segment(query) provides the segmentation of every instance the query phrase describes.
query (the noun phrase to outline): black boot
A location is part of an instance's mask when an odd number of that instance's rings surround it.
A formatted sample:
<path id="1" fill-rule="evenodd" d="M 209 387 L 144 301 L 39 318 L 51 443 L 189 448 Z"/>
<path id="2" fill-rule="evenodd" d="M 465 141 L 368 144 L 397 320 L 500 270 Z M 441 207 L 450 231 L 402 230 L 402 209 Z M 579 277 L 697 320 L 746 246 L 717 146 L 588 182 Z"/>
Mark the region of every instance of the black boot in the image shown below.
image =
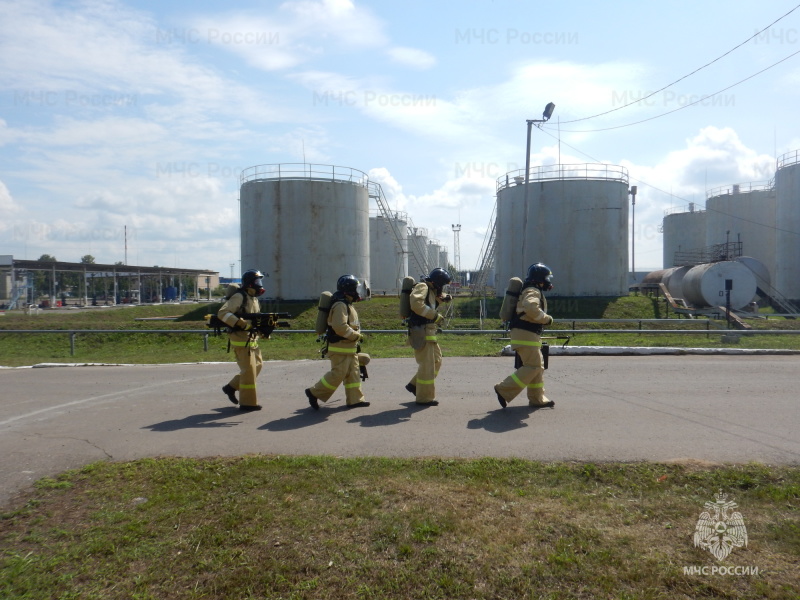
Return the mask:
<path id="1" fill-rule="evenodd" d="M 230 384 L 226 384 L 226 385 L 222 387 L 222 392 L 226 394 L 231 403 L 238 406 L 239 402 L 235 395 L 235 390 Z"/>
<path id="2" fill-rule="evenodd" d="M 317 398 L 311 393 L 310 388 L 305 389 L 305 393 L 308 399 L 310 405 L 316 412 L 320 409 Z"/>

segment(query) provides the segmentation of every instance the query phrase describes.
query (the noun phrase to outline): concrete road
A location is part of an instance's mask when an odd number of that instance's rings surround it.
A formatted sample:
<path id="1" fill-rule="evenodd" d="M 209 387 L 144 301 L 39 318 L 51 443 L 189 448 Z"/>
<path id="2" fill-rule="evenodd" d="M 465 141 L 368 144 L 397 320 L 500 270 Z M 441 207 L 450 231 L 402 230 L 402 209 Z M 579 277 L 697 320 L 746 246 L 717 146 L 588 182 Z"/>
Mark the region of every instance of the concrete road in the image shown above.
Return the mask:
<path id="1" fill-rule="evenodd" d="M 99 460 L 123 461 L 150 456 L 208 456 L 252 453 L 369 456 L 519 457 L 548 461 L 665 461 L 687 459 L 724 463 L 800 464 L 800 407 L 797 390 L 800 356 L 554 356 L 546 376 L 547 395 L 557 403 L 554 409 L 530 410 L 521 396 L 502 411 L 491 388 L 513 370 L 513 358 L 446 358 L 437 383 L 439 407 L 417 407 L 404 386 L 417 367 L 412 359 L 374 359 L 364 388 L 370 408 L 346 409 L 341 388 L 318 413 L 311 410 L 303 393 L 327 368 L 327 361 L 268 361 L 258 381 L 263 411 L 244 414 L 230 404 L 219 389 L 237 369 L 230 363 L 141 366 L 100 366 L 0 369 L 0 506 L 37 479 Z"/>

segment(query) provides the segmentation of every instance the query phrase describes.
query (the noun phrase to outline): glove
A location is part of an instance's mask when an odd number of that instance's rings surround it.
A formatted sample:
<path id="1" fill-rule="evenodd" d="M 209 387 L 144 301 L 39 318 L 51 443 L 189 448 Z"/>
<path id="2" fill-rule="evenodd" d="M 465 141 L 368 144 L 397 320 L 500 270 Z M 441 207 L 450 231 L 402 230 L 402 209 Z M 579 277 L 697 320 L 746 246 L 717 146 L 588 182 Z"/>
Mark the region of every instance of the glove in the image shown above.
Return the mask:
<path id="1" fill-rule="evenodd" d="M 439 324 L 444 321 L 444 317 L 442 314 L 438 313 L 434 321 L 434 323 L 438 325 Z"/>
<path id="2" fill-rule="evenodd" d="M 552 315 L 549 315 L 550 320 L 548 325 L 552 325 L 554 321 L 554 317 L 553 319 Z"/>
<path id="3" fill-rule="evenodd" d="M 237 327 L 245 331 L 252 329 L 252 324 L 248 321 L 243 319 L 239 319 L 236 324 Z"/>
<path id="4" fill-rule="evenodd" d="M 356 341 L 359 344 L 364 342 L 365 341 L 365 337 L 363 334 L 359 334 L 359 335 Z"/>
<path id="5" fill-rule="evenodd" d="M 446 303 L 452 301 L 452 296 L 449 294 L 448 294 L 443 297 L 442 296 L 442 301 Z"/>

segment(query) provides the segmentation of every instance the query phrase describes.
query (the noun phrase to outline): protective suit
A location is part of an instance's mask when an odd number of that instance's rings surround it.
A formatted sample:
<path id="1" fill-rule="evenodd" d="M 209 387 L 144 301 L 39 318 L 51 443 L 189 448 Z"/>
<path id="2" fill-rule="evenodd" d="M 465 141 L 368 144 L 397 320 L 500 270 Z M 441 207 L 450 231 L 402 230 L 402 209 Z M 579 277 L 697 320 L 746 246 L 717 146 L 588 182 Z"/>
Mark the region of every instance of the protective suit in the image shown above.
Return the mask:
<path id="1" fill-rule="evenodd" d="M 418 368 L 416 374 L 407 385 L 406 389 L 415 394 L 416 404 L 437 405 L 435 390 L 435 380 L 440 370 L 442 362 L 442 353 L 437 338 L 438 325 L 444 318 L 436 309 L 444 298 L 432 283 L 428 281 L 422 281 L 414 286 L 410 295 L 411 316 L 409 320 L 409 343 L 413 349 Z"/>
<path id="2" fill-rule="evenodd" d="M 527 390 L 527 396 L 530 406 L 539 407 L 555 405 L 545 395 L 543 378 L 544 368 L 542 352 L 541 330 L 543 326 L 552 324 L 554 318 L 547 313 L 547 304 L 542 290 L 530 281 L 525 283 L 516 308 L 516 319 L 512 320 L 510 332 L 511 348 L 517 352 L 523 365 L 495 387 L 495 391 L 502 406 L 511 401 L 523 390 Z"/>
<path id="3" fill-rule="evenodd" d="M 256 380 L 263 366 L 263 360 L 258 344 L 260 336 L 257 331 L 251 329 L 253 324 L 241 317 L 245 314 L 260 313 L 260 307 L 257 296 L 264 292 L 261 286 L 261 272 L 249 271 L 242 276 L 243 286 L 234 292 L 220 308 L 217 314 L 218 318 L 232 328 L 229 334 L 229 341 L 235 356 L 239 371 L 222 390 L 235 405 L 236 403 L 235 391 L 239 392 L 238 404 L 241 410 L 260 410 L 257 397 Z"/>
<path id="4" fill-rule="evenodd" d="M 343 382 L 347 407 L 370 406 L 365 400 L 361 388 L 360 366 L 368 364 L 370 356 L 358 352 L 359 343 L 363 338 L 360 329 L 359 317 L 352 302 L 360 300 L 357 290 L 358 281 L 352 274 L 340 278 L 337 284 L 337 292 L 333 294 L 331 305 L 327 320 L 328 327 L 326 334 L 328 346 L 327 351 L 331 367 L 313 387 L 304 390 L 313 409 L 318 410 L 318 400 L 326 402 Z"/>

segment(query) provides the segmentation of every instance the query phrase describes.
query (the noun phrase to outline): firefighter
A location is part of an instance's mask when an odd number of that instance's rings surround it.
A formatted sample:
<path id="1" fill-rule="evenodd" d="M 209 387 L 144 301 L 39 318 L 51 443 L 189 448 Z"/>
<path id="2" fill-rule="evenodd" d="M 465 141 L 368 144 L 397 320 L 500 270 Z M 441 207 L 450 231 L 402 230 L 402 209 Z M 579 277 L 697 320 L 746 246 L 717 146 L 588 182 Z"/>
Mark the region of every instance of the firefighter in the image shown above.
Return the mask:
<path id="1" fill-rule="evenodd" d="M 265 291 L 262 284 L 263 274 L 257 270 L 248 270 L 242 274 L 242 285 L 230 295 L 217 314 L 218 318 L 230 327 L 229 336 L 230 345 L 233 349 L 240 371 L 221 389 L 231 402 L 239 405 L 239 409 L 243 411 L 261 410 L 262 406 L 258 404 L 256 389 L 256 379 L 262 368 L 263 362 L 261 352 L 258 346 L 259 333 L 252 329 L 253 325 L 251 321 L 241 318 L 241 315 L 259 313 L 260 307 L 258 299 Z M 239 398 L 234 394 L 239 390 Z"/>
<path id="2" fill-rule="evenodd" d="M 360 332 L 360 324 L 357 312 L 353 304 L 361 300 L 358 289 L 360 281 L 353 275 L 342 275 L 337 282 L 337 291 L 332 295 L 330 309 L 328 313 L 326 334 L 328 355 L 331 367 L 314 386 L 304 390 L 310 405 L 314 410 L 319 410 L 319 401 L 327 402 L 343 381 L 347 408 L 364 407 L 371 405 L 364 398 L 361 388 L 360 364 L 366 365 L 369 359 L 367 355 L 358 353 L 358 348 L 364 337 Z"/>
<path id="3" fill-rule="evenodd" d="M 535 263 L 529 267 L 526 279 L 523 285 L 510 326 L 511 348 L 517 353 L 522 364 L 517 370 L 500 383 L 494 386 L 498 401 L 504 409 L 522 390 L 526 388 L 529 405 L 538 408 L 554 406 L 554 402 L 546 398 L 543 380 L 544 368 L 541 337 L 544 326 L 552 324 L 554 318 L 547 313 L 547 305 L 544 292 L 552 289 L 552 271 L 543 263 Z"/>
<path id="4" fill-rule="evenodd" d="M 435 380 L 442 365 L 442 352 L 437 340 L 437 332 L 445 316 L 436 310 L 440 304 L 452 300 L 451 296 L 443 294 L 443 288 L 452 281 L 450 274 L 443 268 L 434 268 L 428 276 L 414 286 L 410 293 L 409 342 L 414 351 L 418 369 L 415 375 L 405 387 L 411 393 L 415 395 L 417 405 L 435 406 L 439 404 L 435 397 Z"/>

